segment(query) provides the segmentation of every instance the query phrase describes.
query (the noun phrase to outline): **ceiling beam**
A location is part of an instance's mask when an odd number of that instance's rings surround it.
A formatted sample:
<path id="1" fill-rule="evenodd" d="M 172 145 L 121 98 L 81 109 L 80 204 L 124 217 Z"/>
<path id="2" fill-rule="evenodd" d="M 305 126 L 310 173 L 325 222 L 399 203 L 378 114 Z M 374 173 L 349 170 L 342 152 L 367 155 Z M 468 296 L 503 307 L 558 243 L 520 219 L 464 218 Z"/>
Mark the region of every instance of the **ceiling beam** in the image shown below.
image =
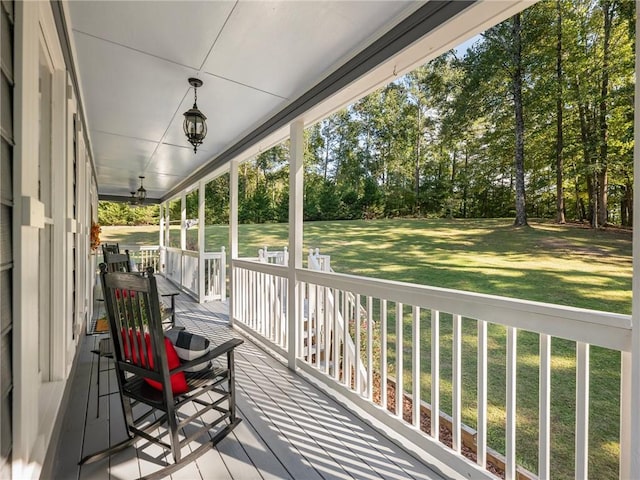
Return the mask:
<path id="1" fill-rule="evenodd" d="M 101 201 L 108 201 L 112 202 L 125 203 L 129 204 L 131 197 L 124 196 L 110 195 L 100 194 L 98 198 L 100 202 Z M 145 200 L 143 205 L 148 205 L 159 204 L 163 201 L 159 198 L 151 198 L 147 197 Z M 135 206 L 140 206 L 139 204 Z"/>

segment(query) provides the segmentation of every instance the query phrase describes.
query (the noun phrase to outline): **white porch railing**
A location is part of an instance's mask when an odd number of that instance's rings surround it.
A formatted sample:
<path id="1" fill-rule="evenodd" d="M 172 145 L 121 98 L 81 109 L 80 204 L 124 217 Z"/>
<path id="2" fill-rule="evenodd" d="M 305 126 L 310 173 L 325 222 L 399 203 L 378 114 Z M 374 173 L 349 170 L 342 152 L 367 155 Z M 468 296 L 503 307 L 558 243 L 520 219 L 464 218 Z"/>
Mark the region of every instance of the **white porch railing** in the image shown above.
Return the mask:
<path id="1" fill-rule="evenodd" d="M 307 362 L 314 363 L 316 368 L 323 368 L 326 374 L 332 374 L 337 380 L 341 372 L 335 368 L 334 356 L 333 352 L 343 351 L 343 359 L 342 376 L 346 372 L 356 380 L 355 390 L 364 394 L 370 384 L 364 364 L 356 362 L 357 357 L 356 353 L 360 348 L 360 322 L 367 317 L 367 310 L 361 303 L 359 298 L 350 292 L 345 292 L 341 296 L 334 296 L 334 292 L 330 289 L 309 285 L 306 289 L 305 302 L 305 323 L 302 327 L 306 334 L 300 350 Z M 330 255 L 320 255 L 318 248 L 309 250 L 308 261 L 308 269 L 316 271 L 334 272 L 330 264 Z M 312 351 L 307 353 L 308 345 L 311 345 Z M 315 357 L 309 359 L 310 354 Z"/>
<path id="2" fill-rule="evenodd" d="M 226 267 L 226 251 L 223 245 L 220 252 L 207 252 L 203 254 L 204 264 L 204 301 L 212 301 L 217 300 L 224 301 L 226 297 L 227 284 L 226 283 L 227 276 Z"/>
<path id="3" fill-rule="evenodd" d="M 121 252 L 129 251 L 130 257 L 135 263 L 138 271 L 143 271 L 148 267 L 153 267 L 154 271 L 158 272 L 160 265 L 160 247 L 157 245 L 120 245 L 119 247 Z"/>
<path id="4" fill-rule="evenodd" d="M 589 349 L 591 345 L 623 352 L 623 366 L 630 350 L 631 324 L 630 316 L 370 278 L 304 269 L 296 269 L 300 295 L 295 316 L 286 315 L 289 269 L 282 266 L 243 260 L 233 260 L 234 320 L 284 356 L 292 345 L 286 338 L 288 320 L 299 324 L 297 367 L 319 384 L 348 398 L 380 422 L 468 478 L 496 478 L 486 471 L 486 462 L 493 452 L 487 442 L 488 405 L 487 396 L 488 367 L 487 354 L 492 339 L 488 333 L 488 324 L 506 327 L 506 368 L 504 380 L 507 389 L 505 405 L 506 418 L 504 469 L 507 480 L 516 478 L 516 435 L 517 333 L 521 330 L 539 334 L 540 354 L 535 360 L 540 377 L 539 400 L 538 477 L 549 478 L 551 469 L 551 338 L 575 341 L 576 357 L 575 442 L 575 478 L 587 478 L 589 450 Z M 477 334 L 477 361 L 473 375 L 477 378 L 477 431 L 469 433 L 462 421 L 463 364 L 461 354 L 463 347 L 462 320 L 474 323 Z M 452 372 L 448 379 L 441 375 L 441 366 L 445 366 L 440 350 L 443 341 L 440 331 L 446 325 L 451 331 L 451 359 L 446 361 Z M 442 382 L 450 383 L 452 402 L 450 417 L 441 412 Z M 452 449 L 444 447 L 439 438 L 440 422 L 449 423 L 452 434 Z M 627 438 L 629 413 L 623 401 L 619 438 Z M 421 415 L 425 411 L 439 413 L 430 416 L 430 432 L 421 431 Z M 461 455 L 463 444 L 477 453 L 477 466 Z M 623 367 L 621 392 L 629 392 L 630 378 Z M 354 338 L 354 349 L 346 348 L 340 338 Z M 424 371 L 422 357 L 429 355 L 430 367 Z M 316 313 L 315 322 L 307 321 L 314 309 Z M 420 337 L 425 328 L 429 330 L 428 338 Z M 424 378 L 432 379 L 427 389 Z M 348 321 L 339 324 L 340 316 Z M 342 336 L 330 333 L 341 331 Z"/>
<path id="5" fill-rule="evenodd" d="M 269 251 L 267 246 L 262 247 L 264 248 L 258 250 L 258 261 L 264 263 L 268 263 L 278 265 L 288 265 L 288 261 L 289 257 L 287 247 L 284 247 L 282 251 Z"/>
<path id="6" fill-rule="evenodd" d="M 287 313 L 288 269 L 284 266 L 261 261 L 242 259 L 244 260 L 232 260 L 233 278 L 233 304 L 234 320 L 259 335 L 265 340 L 269 342 L 270 346 L 283 355 L 288 350 L 287 327 L 288 317 Z"/>
<path id="7" fill-rule="evenodd" d="M 200 301 L 226 300 L 226 257 L 225 248 L 221 247 L 221 252 L 208 252 L 203 254 L 203 259 L 204 290 L 200 293 L 200 278 L 201 270 L 198 252 L 169 247 L 161 247 L 160 258 L 165 261 L 160 265 L 164 265 L 163 272 L 167 278 L 182 288 Z"/>

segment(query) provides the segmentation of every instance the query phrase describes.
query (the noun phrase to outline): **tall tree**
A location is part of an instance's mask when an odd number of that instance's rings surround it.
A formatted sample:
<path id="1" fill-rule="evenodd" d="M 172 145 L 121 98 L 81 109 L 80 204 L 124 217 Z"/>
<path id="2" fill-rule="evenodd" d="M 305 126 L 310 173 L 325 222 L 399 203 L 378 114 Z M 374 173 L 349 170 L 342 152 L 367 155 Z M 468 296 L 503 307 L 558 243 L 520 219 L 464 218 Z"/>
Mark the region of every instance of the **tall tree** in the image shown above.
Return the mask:
<path id="1" fill-rule="evenodd" d="M 563 90 L 563 71 L 562 66 L 563 62 L 562 33 L 562 4 L 561 0 L 556 0 L 556 10 L 557 14 L 556 25 L 556 33 L 557 37 L 556 52 L 556 140 L 556 223 L 565 224 L 565 215 L 563 179 L 563 150 L 564 146 L 563 131 L 563 111 L 564 107 Z"/>
<path id="2" fill-rule="evenodd" d="M 608 177 L 607 173 L 608 165 L 608 124 L 607 120 L 608 112 L 610 44 L 613 17 L 614 13 L 614 4 L 608 0 L 603 0 L 601 6 L 603 17 L 602 75 L 601 84 L 599 110 L 599 148 L 600 164 L 597 173 L 597 192 L 598 198 L 597 221 L 600 226 L 605 226 L 608 218 L 607 198 L 608 182 Z"/>
<path id="3" fill-rule="evenodd" d="M 514 109 L 515 125 L 515 197 L 516 217 L 514 222 L 514 226 L 527 226 L 527 221 L 524 171 L 524 123 L 522 89 L 523 75 L 522 48 L 522 37 L 521 14 L 519 13 L 512 18 L 512 38 L 513 44 L 512 49 L 513 61 L 512 76 L 512 89 Z"/>

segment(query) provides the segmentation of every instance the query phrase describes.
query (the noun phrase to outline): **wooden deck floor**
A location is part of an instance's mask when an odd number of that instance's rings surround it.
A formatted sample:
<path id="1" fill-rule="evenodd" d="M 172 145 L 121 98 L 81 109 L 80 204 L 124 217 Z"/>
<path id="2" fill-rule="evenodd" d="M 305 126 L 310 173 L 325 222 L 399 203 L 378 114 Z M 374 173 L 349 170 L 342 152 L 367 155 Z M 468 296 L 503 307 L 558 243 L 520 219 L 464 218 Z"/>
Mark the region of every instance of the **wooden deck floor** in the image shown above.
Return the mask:
<path id="1" fill-rule="evenodd" d="M 442 477 L 378 433 L 337 403 L 246 339 L 236 354 L 238 414 L 244 421 L 214 449 L 172 475 L 173 479 L 352 479 L 406 479 L 429 480 Z M 82 343 L 76 373 L 72 381 L 72 393 L 65 416 L 54 473 L 54 479 L 114 479 L 129 480 L 162 468 L 145 450 L 150 448 L 145 441 L 104 461 L 78 467 L 77 462 L 81 457 L 124 439 L 126 435 L 113 371 L 101 373 L 99 408 L 96 388 L 97 356 L 91 353 L 100 336 L 87 336 Z M 177 323 L 218 343 L 239 334 L 227 326 L 227 306 L 221 303 L 198 304 L 181 295 L 177 302 Z"/>

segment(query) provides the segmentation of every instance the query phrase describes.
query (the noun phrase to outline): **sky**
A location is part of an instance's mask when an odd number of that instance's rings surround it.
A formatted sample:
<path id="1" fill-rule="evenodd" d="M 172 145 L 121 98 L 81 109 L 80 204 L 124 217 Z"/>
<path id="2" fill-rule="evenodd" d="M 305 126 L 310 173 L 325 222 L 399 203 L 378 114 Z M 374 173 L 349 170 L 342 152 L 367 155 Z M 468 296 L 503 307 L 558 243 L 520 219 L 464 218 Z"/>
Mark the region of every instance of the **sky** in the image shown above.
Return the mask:
<path id="1" fill-rule="evenodd" d="M 454 48 L 456 52 L 456 54 L 460 57 L 464 56 L 468 48 L 472 46 L 473 44 L 481 39 L 481 35 L 474 35 L 476 36 L 472 37 L 466 41 Z"/>

